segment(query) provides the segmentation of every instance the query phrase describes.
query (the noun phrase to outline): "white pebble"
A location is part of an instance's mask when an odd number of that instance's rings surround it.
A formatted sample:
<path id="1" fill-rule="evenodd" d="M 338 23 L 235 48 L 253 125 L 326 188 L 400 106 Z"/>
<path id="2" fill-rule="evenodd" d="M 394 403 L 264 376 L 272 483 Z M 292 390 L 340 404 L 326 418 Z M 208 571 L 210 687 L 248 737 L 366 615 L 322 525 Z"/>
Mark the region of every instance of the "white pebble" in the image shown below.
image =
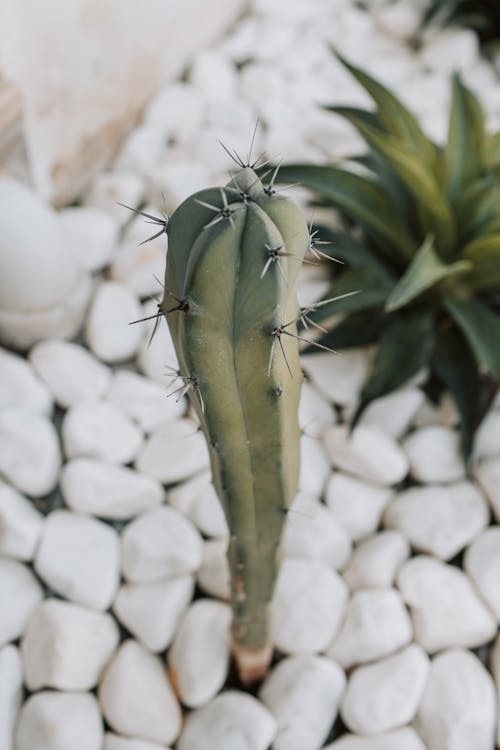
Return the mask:
<path id="1" fill-rule="evenodd" d="M 342 719 L 350 730 L 367 735 L 376 734 L 396 728 L 412 721 L 417 711 L 425 686 L 429 670 L 429 659 L 420 646 L 413 644 L 398 653 L 377 662 L 359 667 L 350 675 L 346 692 L 342 701 L 341 712 Z"/>
<path id="2" fill-rule="evenodd" d="M 107 733 L 104 739 L 104 745 L 103 750 L 170 750 L 164 746 L 166 745 L 161 745 L 147 741 L 140 740 L 133 738 L 129 738 L 121 737 L 115 734 Z"/>
<path id="3" fill-rule="evenodd" d="M 166 388 L 162 387 L 157 383 L 133 371 L 119 369 L 114 372 L 110 387 L 107 396 L 107 400 L 136 422 L 144 432 L 149 432 L 162 422 L 179 419 L 185 411 L 185 404 L 184 400 L 177 402 L 172 398 L 168 398 Z"/>
<path id="4" fill-rule="evenodd" d="M 448 428 L 436 425 L 418 429 L 404 441 L 403 447 L 409 461 L 411 474 L 417 481 L 427 483 L 442 483 L 458 481 L 465 476 L 465 467 L 460 452 L 460 439 L 457 432 Z"/>
<path id="5" fill-rule="evenodd" d="M 271 609 L 271 629 L 272 639 L 277 648 L 287 654 L 311 654 L 324 650 L 336 635 L 343 619 L 347 602 L 348 590 L 340 576 L 323 563 L 316 560 L 287 558 L 282 564 L 274 591 Z"/>
<path id="6" fill-rule="evenodd" d="M 323 493 L 326 481 L 330 472 L 330 466 L 323 446 L 321 442 L 315 438 L 303 434 L 300 439 L 300 451 L 301 455 L 299 481 L 299 490 L 313 495 L 319 498 Z"/>
<path id="7" fill-rule="evenodd" d="M 16 733 L 15 750 L 22 750 L 77 750 L 101 750 L 103 739 L 102 720 L 95 697 L 89 693 L 44 691 L 30 696 L 21 709 Z"/>
<path id="8" fill-rule="evenodd" d="M 170 644 L 177 630 L 180 619 L 182 615 L 192 598 L 194 587 L 194 580 L 192 576 L 186 575 L 172 579 L 142 584 L 123 584 L 120 589 L 113 605 L 113 609 L 119 621 L 140 641 L 151 651 L 158 652 L 165 650 Z"/>
<path id="9" fill-rule="evenodd" d="M 185 482 L 179 484 L 168 492 L 168 500 L 169 504 L 192 521 L 204 535 L 215 537 L 227 537 L 228 529 L 223 509 L 216 493 L 209 473 L 204 472 Z"/>
<path id="10" fill-rule="evenodd" d="M 203 547 L 203 556 L 201 564 L 197 572 L 197 582 L 200 588 L 207 594 L 224 600 L 228 600 L 230 596 L 230 578 L 229 567 L 226 555 L 227 544 L 227 540 L 223 538 L 215 538 L 204 542 Z"/>
<path id="11" fill-rule="evenodd" d="M 195 572 L 201 563 L 202 555 L 202 539 L 193 525 L 177 511 L 168 507 L 161 507 L 142 514 L 126 527 L 122 535 L 122 564 L 125 577 L 134 584 L 161 580 L 163 578 L 170 578 Z"/>
<path id="12" fill-rule="evenodd" d="M 126 519 L 161 503 L 164 497 L 163 488 L 155 479 L 145 476 L 134 470 L 94 459 L 78 458 L 70 461 L 63 467 L 60 480 L 62 493 L 69 507 L 76 511 L 115 520 Z"/>
<path id="13" fill-rule="evenodd" d="M 276 723 L 270 712 L 251 695 L 235 691 L 227 691 L 219 695 L 206 705 L 191 712 L 188 716 L 177 745 L 177 750 L 194 750 L 199 747 L 205 750 L 267 750 L 276 733 Z"/>
<path id="14" fill-rule="evenodd" d="M 43 601 L 32 614 L 21 643 L 25 683 L 30 690 L 38 690 L 44 686 L 61 690 L 88 690 L 95 687 L 102 671 L 118 644 L 119 638 L 118 628 L 112 616 L 55 599 L 49 599 Z"/>
<path id="15" fill-rule="evenodd" d="M 464 558 L 464 569 L 472 580 L 483 599 L 495 615 L 500 623 L 500 591 L 498 585 L 500 574 L 500 526 L 494 526 L 486 529 L 472 543 L 466 551 Z"/>
<path id="16" fill-rule="evenodd" d="M 413 633 L 412 623 L 400 594 L 393 588 L 356 591 L 349 602 L 346 615 L 339 632 L 328 649 L 326 654 L 346 670 L 355 665 L 383 658 L 405 646 L 411 641 Z"/>
<path id="17" fill-rule="evenodd" d="M 486 495 L 492 507 L 496 519 L 500 522 L 500 458 L 488 459 L 482 462 L 475 468 L 474 473 L 475 477 Z"/>
<path id="18" fill-rule="evenodd" d="M 34 411 L 46 416 L 50 416 L 53 408 L 53 398 L 45 383 L 38 377 L 27 361 L 5 349 L 0 348 L 0 370 L 2 374 L 2 386 L 0 390 L 0 410 L 10 407 L 20 407 L 30 411 Z"/>
<path id="19" fill-rule="evenodd" d="M 42 525 L 42 516 L 36 509 L 33 503 L 18 493 L 15 489 L 0 481 L 0 555 L 11 557 L 24 561 L 29 561 L 33 558 L 40 534 Z"/>
<path id="20" fill-rule="evenodd" d="M 478 461 L 490 458 L 500 457 L 500 410 L 490 410 L 482 422 L 475 435 L 473 450 L 473 456 L 474 460 Z"/>
<path id="21" fill-rule="evenodd" d="M 402 388 L 371 402 L 363 413 L 359 423 L 376 427 L 396 439 L 400 439 L 407 431 L 412 423 L 418 411 L 424 403 L 425 397 L 422 391 L 417 388 Z"/>
<path id="22" fill-rule="evenodd" d="M 125 172 L 136 173 L 146 177 L 159 161 L 162 156 L 166 146 L 164 134 L 159 128 L 145 124 L 141 124 L 129 133 L 121 147 L 114 161 L 113 167 L 115 172 Z"/>
<path id="23" fill-rule="evenodd" d="M 184 480 L 203 469 L 207 468 L 209 463 L 208 452 L 204 436 L 198 429 L 196 423 L 189 419 L 183 419 L 174 422 L 169 420 L 156 426 L 140 450 L 135 463 L 139 471 L 165 484 L 175 483 Z"/>
<path id="24" fill-rule="evenodd" d="M 204 99 L 210 99 L 221 100 L 234 98 L 237 87 L 237 72 L 234 66 L 221 55 L 217 52 L 208 50 L 198 53 L 195 57 L 189 75 L 190 82 Z"/>
<path id="25" fill-rule="evenodd" d="M 408 462 L 406 456 L 393 438 L 389 435 L 372 426 L 359 425 L 350 434 L 347 425 L 333 427 L 326 431 L 324 437 L 327 452 L 333 464 L 340 469 L 360 478 L 379 485 L 389 485 L 396 484 L 404 479 L 408 471 Z"/>
<path id="26" fill-rule="evenodd" d="M 409 2 L 400 2 L 389 5 L 380 5 L 380 7 L 375 7 L 375 20 L 382 32 L 406 39 L 411 37 L 419 31 L 422 20 L 420 8 L 416 4 Z"/>
<path id="27" fill-rule="evenodd" d="M 67 243 L 70 253 L 74 256 L 81 267 L 89 271 L 97 271 L 109 264 L 115 254 L 118 231 L 117 222 L 112 216 L 99 209 L 88 206 L 66 207 L 58 215 L 67 239 Z"/>
<path id="28" fill-rule="evenodd" d="M 29 357 L 32 365 L 51 391 L 56 401 L 61 407 L 66 408 L 82 400 L 102 397 L 106 392 L 109 386 L 111 375 L 110 369 L 100 362 L 87 350 L 81 346 L 71 342 L 56 340 L 49 340 L 38 343 L 31 351 Z"/>
<path id="29" fill-rule="evenodd" d="M 301 356 L 301 362 L 305 370 L 319 390 L 331 401 L 342 406 L 352 405 L 357 401 L 368 370 L 367 360 L 363 352 L 356 350 L 348 350 L 339 355 L 327 353 L 320 353 L 312 355 L 305 355 Z"/>
<path id="30" fill-rule="evenodd" d="M 0 473 L 20 491 L 34 497 L 42 496 L 48 493 L 55 487 L 61 462 L 61 456 L 57 434 L 53 425 L 44 415 L 18 408 L 12 407 L 0 412 Z"/>
<path id="31" fill-rule="evenodd" d="M 349 734 L 343 736 L 335 742 L 324 747 L 323 750 L 427 750 L 415 730 L 409 727 L 402 728 L 376 735 L 372 737 L 362 737 Z"/>
<path id="32" fill-rule="evenodd" d="M 338 570 L 344 567 L 351 554 L 351 540 L 347 532 L 327 507 L 313 496 L 305 493 L 299 493 L 295 499 L 287 515 L 282 537 L 282 553 L 285 557 L 306 558 L 317 559 Z"/>
<path id="33" fill-rule="evenodd" d="M 119 410 L 107 401 L 82 401 L 68 410 L 62 422 L 61 431 L 65 455 L 69 458 L 74 458 L 80 456 L 92 457 L 115 463 L 129 463 L 136 455 L 142 442 L 142 432 Z"/>
<path id="34" fill-rule="evenodd" d="M 420 428 L 431 426 L 443 426 L 452 428 L 457 426 L 460 419 L 456 405 L 450 394 L 446 391 L 437 404 L 426 399 L 417 413 L 414 422 L 415 427 Z"/>
<path id="35" fill-rule="evenodd" d="M 259 691 L 259 698 L 272 713 L 276 721 L 278 730 L 273 745 L 274 750 L 317 750 L 324 742 L 336 718 L 341 697 L 345 687 L 346 679 L 344 673 L 336 664 L 321 656 L 293 656 L 281 660 L 268 676 Z"/>
<path id="36" fill-rule="evenodd" d="M 120 548 L 118 533 L 106 523 L 65 510 L 55 510 L 46 517 L 34 565 L 37 573 L 51 590 L 75 603 L 100 610 L 108 609 L 118 588 L 120 571 Z"/>
<path id="37" fill-rule="evenodd" d="M 130 212 L 120 204 L 136 208 L 142 200 L 144 189 L 142 178 L 136 174 L 126 173 L 109 173 L 101 172 L 93 179 L 90 189 L 86 194 L 84 198 L 85 205 L 96 207 L 109 214 L 122 225 L 130 219 Z"/>
<path id="38" fill-rule="evenodd" d="M 475 538 L 489 524 L 489 511 L 487 503 L 483 496 L 472 483 L 463 481 L 452 485 L 438 486 L 414 487 L 399 493 L 386 509 L 384 516 L 384 525 L 398 530 L 405 534 L 416 550 L 427 552 L 443 560 L 449 560 Z"/>
<path id="39" fill-rule="evenodd" d="M 163 278 L 165 267 L 166 234 L 145 242 L 148 237 L 152 237 L 149 226 L 145 224 L 143 218 L 139 217 L 140 221 L 135 219 L 130 226 L 119 247 L 109 271 L 111 279 L 124 285 L 139 298 L 158 294 L 160 286 L 157 280 Z M 146 206 L 145 211 L 154 215 L 159 215 L 157 209 Z M 146 323 L 136 324 L 142 327 Z"/>
<path id="40" fill-rule="evenodd" d="M 494 680 L 496 688 L 497 701 L 500 700 L 500 638 L 498 635 L 497 637 L 490 654 L 490 667 Z M 496 741 L 497 746 L 500 745 L 500 717 L 497 718 Z"/>
<path id="41" fill-rule="evenodd" d="M 17 639 L 22 635 L 33 612 L 42 599 L 43 593 L 41 588 L 36 579 L 28 567 L 17 561 L 6 558 L 0 558 L 0 611 L 2 615 L 0 619 L 0 646 Z"/>
<path id="42" fill-rule="evenodd" d="M 422 555 L 411 559 L 402 566 L 397 577 L 397 585 L 405 601 L 410 608 L 415 632 L 415 639 L 427 652 L 432 653 L 445 648 L 458 647 L 477 647 L 491 640 L 496 631 L 496 620 L 475 591 L 467 576 L 459 569 L 433 558 Z"/>
<path id="43" fill-rule="evenodd" d="M 439 34 L 433 34 L 423 47 L 420 54 L 421 60 L 424 67 L 438 72 L 442 75 L 450 75 L 454 72 L 466 71 L 478 63 L 479 51 L 479 38 L 472 28 L 465 28 L 451 27 L 447 29 L 442 29 Z"/>
<path id="44" fill-rule="evenodd" d="M 191 160 L 169 160 L 157 166 L 149 175 L 148 198 L 151 202 L 161 205 L 162 196 L 165 196 L 167 211 L 173 212 L 185 199 L 204 188 L 211 182 L 209 171 L 203 162 Z"/>
<path id="45" fill-rule="evenodd" d="M 14 746 L 14 730 L 23 695 L 22 665 L 19 650 L 14 646 L 8 645 L 0 649 L 0 749 L 5 750 L 11 750 Z"/>
<path id="46" fill-rule="evenodd" d="M 379 524 L 384 509 L 389 502 L 392 494 L 390 489 L 365 482 L 336 471 L 331 477 L 326 487 L 326 503 L 336 518 L 349 534 L 354 541 L 358 540 L 375 531 Z"/>
<path id="47" fill-rule="evenodd" d="M 104 362 L 113 363 L 129 359 L 137 353 L 142 339 L 142 334 L 139 323 L 130 324 L 142 317 L 141 307 L 135 296 L 125 285 L 112 281 L 106 281 L 101 283 L 96 292 L 91 303 L 87 318 L 85 334 L 86 340 L 92 352 Z"/>
<path id="48" fill-rule="evenodd" d="M 229 605 L 207 599 L 199 599 L 192 604 L 183 617 L 168 655 L 169 674 L 182 703 L 189 708 L 197 708 L 209 702 L 224 685 L 228 672 L 231 640 L 230 629 L 232 614 Z M 206 634 L 210 635 L 210 645 L 207 649 Z"/>
<path id="49" fill-rule="evenodd" d="M 355 548 L 348 564 L 343 571 L 344 579 L 352 590 L 389 587 L 393 584 L 398 569 L 409 556 L 410 552 L 410 546 L 405 536 L 398 531 L 384 530 L 362 540 Z"/>
<path id="50" fill-rule="evenodd" d="M 145 122 L 152 125 L 162 131 L 166 137 L 174 138 L 177 143 L 188 143 L 197 136 L 201 128 L 203 113 L 203 104 L 198 91 L 188 83 L 176 82 L 159 90 L 157 94 L 151 98 L 145 110 L 144 117 Z"/>
<path id="51" fill-rule="evenodd" d="M 174 742 L 181 728 L 181 712 L 160 660 L 133 640 L 127 640 L 122 644 L 105 671 L 98 690 L 99 699 L 105 719 L 113 730 L 121 734 L 163 744 Z"/>
<path id="52" fill-rule="evenodd" d="M 310 437 L 316 438 L 320 437 L 324 430 L 334 424 L 336 420 L 336 415 L 330 403 L 308 381 L 304 381 L 301 388 L 299 407 L 299 424 L 302 430 Z"/>
<path id="53" fill-rule="evenodd" d="M 432 661 L 427 683 L 421 701 L 415 723 L 416 728 L 429 750 L 460 750 L 464 748 L 474 748 L 474 750 L 491 750 L 495 744 L 496 714 L 496 701 L 493 680 L 477 657 L 469 651 L 454 649 L 437 655 Z"/>
<path id="54" fill-rule="evenodd" d="M 179 386 L 178 381 L 172 382 L 172 370 L 178 370 L 178 363 L 173 342 L 167 325 L 161 321 L 151 340 L 156 320 L 150 320 L 135 327 L 141 327 L 143 339 L 137 359 L 138 366 L 144 375 L 160 383 L 167 391 L 167 396 L 173 400 L 179 399 L 179 403 L 184 403 L 184 399 L 176 395 L 171 395 Z M 143 305 L 140 317 L 147 317 L 158 312 L 157 304 L 153 299 Z"/>

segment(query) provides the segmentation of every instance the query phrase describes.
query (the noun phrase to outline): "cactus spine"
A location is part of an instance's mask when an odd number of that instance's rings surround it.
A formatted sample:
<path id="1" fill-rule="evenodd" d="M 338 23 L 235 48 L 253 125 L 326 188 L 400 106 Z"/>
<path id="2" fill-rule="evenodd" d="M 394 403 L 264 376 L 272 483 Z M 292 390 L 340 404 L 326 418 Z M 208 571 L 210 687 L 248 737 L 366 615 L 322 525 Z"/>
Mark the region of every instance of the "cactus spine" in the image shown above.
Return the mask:
<path id="1" fill-rule="evenodd" d="M 301 263 L 310 243 L 309 229 L 298 206 L 262 183 L 252 168 L 244 165 L 225 188 L 205 189 L 184 201 L 171 217 L 166 228 L 169 240 L 164 295 L 160 308 L 167 319 L 179 362 L 179 377 L 196 411 L 209 448 L 213 481 L 231 532 L 228 553 L 231 577 L 233 651 L 243 680 L 249 681 L 264 674 L 271 656 L 269 637 L 269 605 L 277 573 L 277 549 L 286 513 L 296 494 L 299 468 L 299 446 L 298 405 L 302 376 L 300 368 L 295 324 L 300 313 L 297 302 L 296 283 Z"/>

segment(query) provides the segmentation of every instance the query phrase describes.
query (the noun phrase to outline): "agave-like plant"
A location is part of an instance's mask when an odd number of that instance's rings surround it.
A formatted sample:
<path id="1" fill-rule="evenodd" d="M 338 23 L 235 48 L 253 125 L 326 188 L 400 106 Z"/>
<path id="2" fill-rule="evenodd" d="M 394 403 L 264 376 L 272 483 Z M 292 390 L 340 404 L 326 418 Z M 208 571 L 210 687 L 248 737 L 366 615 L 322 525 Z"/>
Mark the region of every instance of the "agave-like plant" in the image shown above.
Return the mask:
<path id="1" fill-rule="evenodd" d="M 482 43 L 487 44 L 498 42 L 500 35 L 500 5 L 497 0 L 429 0 L 422 19 L 422 26 L 424 27 L 432 23 L 436 23 L 443 26 L 452 25 L 469 27 L 477 32 Z"/>
<path id="2" fill-rule="evenodd" d="M 361 69 L 339 58 L 376 104 L 374 111 L 345 106 L 326 107 L 350 121 L 368 145 L 368 152 L 338 165 L 291 164 L 280 167 L 279 181 L 297 182 L 316 193 L 316 203 L 333 206 L 342 219 L 335 228 L 321 226 L 318 230 L 331 244 L 327 252 L 344 262 L 337 268 L 327 297 L 337 297 L 358 289 L 360 293 L 317 307 L 311 316 L 317 323 L 341 312 L 341 320 L 319 341 L 336 349 L 378 343 L 377 349 L 354 421 L 373 399 L 389 393 L 424 368 L 429 370 L 428 391 L 437 395 L 445 386 L 453 395 L 460 414 L 464 457 L 470 456 L 474 434 L 500 384 L 500 133 L 486 133 L 484 113 L 477 99 L 456 74 L 452 81 L 452 96 L 447 141 L 443 147 L 435 145 L 423 131 L 417 119 L 396 96 Z"/>

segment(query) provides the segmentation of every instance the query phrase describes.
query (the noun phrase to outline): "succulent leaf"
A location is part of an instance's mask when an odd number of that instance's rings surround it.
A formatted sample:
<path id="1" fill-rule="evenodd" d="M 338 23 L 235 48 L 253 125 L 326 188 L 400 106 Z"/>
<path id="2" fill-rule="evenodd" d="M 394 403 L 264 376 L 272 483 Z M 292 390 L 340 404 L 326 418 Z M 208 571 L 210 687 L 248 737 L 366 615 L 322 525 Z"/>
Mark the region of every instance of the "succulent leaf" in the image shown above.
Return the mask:
<path id="1" fill-rule="evenodd" d="M 481 370 L 492 375 L 496 378 L 500 378 L 500 315 L 495 313 L 479 300 L 461 300 L 446 296 L 443 301 L 445 307 L 465 336 Z"/>
<path id="2" fill-rule="evenodd" d="M 484 166 L 485 119 L 484 114 L 478 101 L 474 95 L 462 82 L 459 76 L 455 74 L 452 85 L 452 99 L 447 142 L 444 153 L 447 189 L 449 197 L 453 200 L 462 188 L 481 176 Z"/>

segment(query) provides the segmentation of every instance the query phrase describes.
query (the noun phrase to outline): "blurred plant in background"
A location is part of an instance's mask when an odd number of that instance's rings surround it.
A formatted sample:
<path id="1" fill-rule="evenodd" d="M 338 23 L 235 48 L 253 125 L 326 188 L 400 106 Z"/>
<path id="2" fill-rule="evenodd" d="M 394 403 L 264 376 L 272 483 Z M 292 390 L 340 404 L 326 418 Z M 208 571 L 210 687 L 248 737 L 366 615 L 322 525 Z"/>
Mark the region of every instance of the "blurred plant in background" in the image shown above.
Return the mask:
<path id="1" fill-rule="evenodd" d="M 483 45 L 498 44 L 500 40 L 500 3 L 496 0 L 430 0 L 423 18 L 423 27 L 435 23 L 443 26 L 450 25 L 458 25 L 470 28 L 477 32 Z"/>

